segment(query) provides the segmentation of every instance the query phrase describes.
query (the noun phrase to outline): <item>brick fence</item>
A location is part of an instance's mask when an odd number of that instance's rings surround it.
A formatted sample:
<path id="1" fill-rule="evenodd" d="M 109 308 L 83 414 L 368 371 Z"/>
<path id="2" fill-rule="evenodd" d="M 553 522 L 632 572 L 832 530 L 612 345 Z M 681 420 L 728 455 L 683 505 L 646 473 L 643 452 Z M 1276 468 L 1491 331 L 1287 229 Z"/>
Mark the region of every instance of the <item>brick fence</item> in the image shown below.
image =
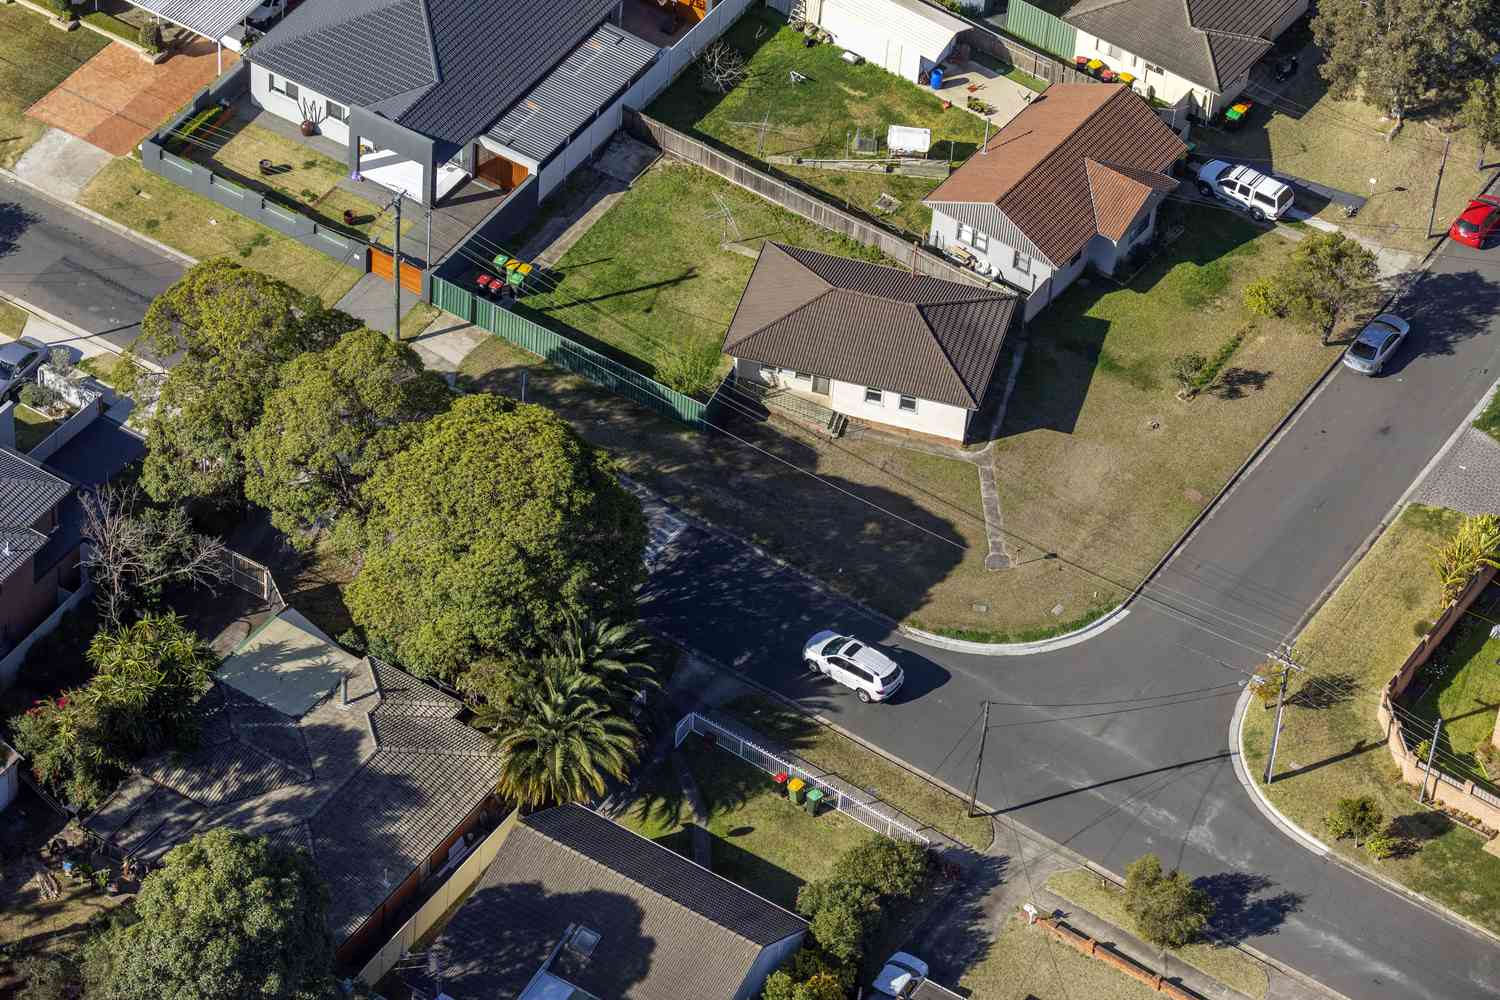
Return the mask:
<path id="1" fill-rule="evenodd" d="M 1058 940 L 1088 957 L 1101 961 L 1151 989 L 1175 1000 L 1200 1000 L 1198 995 L 1168 980 L 1115 951 L 1110 947 L 1054 918 L 1039 915 L 1034 922 Z"/>

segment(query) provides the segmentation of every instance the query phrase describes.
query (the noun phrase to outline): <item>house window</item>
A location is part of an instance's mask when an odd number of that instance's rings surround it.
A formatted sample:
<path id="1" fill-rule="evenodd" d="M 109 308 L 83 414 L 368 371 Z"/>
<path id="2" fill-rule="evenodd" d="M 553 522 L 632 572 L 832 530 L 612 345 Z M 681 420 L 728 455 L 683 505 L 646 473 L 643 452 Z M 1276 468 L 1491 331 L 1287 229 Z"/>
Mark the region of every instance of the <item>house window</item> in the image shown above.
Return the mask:
<path id="1" fill-rule="evenodd" d="M 986 252 L 988 248 L 989 238 L 987 234 L 978 231 L 966 224 L 959 222 L 957 230 L 957 237 L 960 242 L 967 244 L 982 252 Z"/>
<path id="2" fill-rule="evenodd" d="M 987 252 L 988 248 L 989 238 L 987 234 L 981 232 L 975 231 L 972 242 L 972 246 L 977 250 L 981 252 Z"/>
<path id="3" fill-rule="evenodd" d="M 883 394 L 881 390 L 870 387 L 866 387 L 864 397 L 866 403 L 879 406 L 883 404 Z"/>
<path id="4" fill-rule="evenodd" d="M 974 232 L 972 227 L 960 222 L 957 226 L 957 239 L 961 242 L 968 243 L 972 241 Z"/>
<path id="5" fill-rule="evenodd" d="M 298 86 L 292 81 L 277 77 L 273 74 L 269 78 L 269 87 L 274 92 L 282 94 L 291 99 L 298 99 L 300 92 Z"/>
<path id="6" fill-rule="evenodd" d="M 812 374 L 798 371 L 793 374 L 796 380 L 804 382 L 811 382 L 812 378 Z"/>
<path id="7" fill-rule="evenodd" d="M 1111 43 L 1105 43 L 1105 50 L 1109 58 L 1118 59 L 1122 58 L 1122 52 L 1118 47 Z"/>
<path id="8" fill-rule="evenodd" d="M 341 122 L 347 123 L 349 114 L 348 107 L 331 100 L 326 101 L 326 111 L 329 118 Z"/>
<path id="9" fill-rule="evenodd" d="M 906 412 L 917 413 L 917 401 L 915 397 L 903 394 L 899 398 L 899 409 Z"/>
<path id="10" fill-rule="evenodd" d="M 1015 270 L 1022 274 L 1030 274 L 1032 258 L 1018 250 L 1015 250 L 1013 264 Z"/>

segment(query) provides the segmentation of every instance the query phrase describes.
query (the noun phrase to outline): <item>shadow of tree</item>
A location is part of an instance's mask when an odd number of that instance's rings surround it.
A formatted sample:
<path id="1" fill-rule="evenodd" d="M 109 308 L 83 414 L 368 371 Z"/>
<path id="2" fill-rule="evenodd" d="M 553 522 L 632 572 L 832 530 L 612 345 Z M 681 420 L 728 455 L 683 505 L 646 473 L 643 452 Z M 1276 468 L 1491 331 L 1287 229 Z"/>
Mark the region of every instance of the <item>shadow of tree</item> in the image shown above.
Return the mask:
<path id="1" fill-rule="evenodd" d="M 1303 894 L 1288 890 L 1274 895 L 1261 895 L 1277 884 L 1263 875 L 1244 872 L 1226 872 L 1196 879 L 1193 884 L 1207 893 L 1215 902 L 1215 911 L 1208 925 L 1208 932 L 1221 941 L 1230 944 L 1238 944 L 1251 937 L 1258 937 L 1274 933 L 1288 916 L 1301 908 Z"/>
<path id="2" fill-rule="evenodd" d="M 1335 707 L 1348 701 L 1360 690 L 1353 675 L 1346 673 L 1335 673 L 1319 677 L 1318 684 L 1305 684 L 1288 699 L 1288 703 L 1294 707 L 1317 710 L 1323 710 Z"/>
<path id="3" fill-rule="evenodd" d="M 1236 366 L 1226 369 L 1212 385 L 1206 390 L 1207 394 L 1220 399 L 1229 400 L 1240 399 L 1252 392 L 1261 392 L 1274 373 L 1268 370 L 1260 371 Z"/>

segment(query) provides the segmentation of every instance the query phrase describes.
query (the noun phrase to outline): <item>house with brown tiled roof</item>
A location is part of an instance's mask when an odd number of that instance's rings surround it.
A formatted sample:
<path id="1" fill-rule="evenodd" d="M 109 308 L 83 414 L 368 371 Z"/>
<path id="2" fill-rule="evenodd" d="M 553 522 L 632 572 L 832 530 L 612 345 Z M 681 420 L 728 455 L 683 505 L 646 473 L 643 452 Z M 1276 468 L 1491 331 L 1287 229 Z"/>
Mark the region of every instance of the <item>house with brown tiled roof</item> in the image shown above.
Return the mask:
<path id="1" fill-rule="evenodd" d="M 204 725 L 199 748 L 190 752 L 167 752 L 139 763 L 134 772 L 84 823 L 115 855 L 152 865 L 175 845 L 211 828 L 226 827 L 304 848 L 332 890 L 328 919 L 341 961 L 355 961 L 366 949 L 384 943 L 403 917 L 405 904 L 464 857 L 487 817 L 498 820 L 501 806 L 492 796 L 500 766 L 487 738 L 461 720 L 463 702 L 386 663 L 346 652 L 295 610 L 287 609 L 254 632 L 223 662 L 202 702 Z"/>
<path id="2" fill-rule="evenodd" d="M 766 978 L 800 946 L 808 926 L 802 918 L 653 841 L 646 839 L 581 805 L 563 805 L 519 818 L 506 833 L 496 856 L 430 948 L 427 963 L 403 976 L 414 1000 L 444 996 L 454 1000 L 746 1000 L 759 996 Z"/>
<path id="3" fill-rule="evenodd" d="M 974 413 L 984 404 L 1003 342 L 1014 321 L 1019 299 L 1008 290 L 993 290 L 768 241 L 763 246 L 727 332 L 723 350 L 735 360 L 735 382 L 791 394 L 846 418 L 961 442 L 966 439 Z"/>
<path id="4" fill-rule="evenodd" d="M 1030 319 L 1090 266 L 1111 275 L 1124 255 L 1153 234 L 1159 203 L 1179 185 L 1170 171 L 1187 150 L 1184 143 L 1135 92 L 1121 85 L 1070 84 L 1052 86 L 997 133 L 923 201 L 934 211 L 928 242 L 1029 293 L 1025 318 Z"/>

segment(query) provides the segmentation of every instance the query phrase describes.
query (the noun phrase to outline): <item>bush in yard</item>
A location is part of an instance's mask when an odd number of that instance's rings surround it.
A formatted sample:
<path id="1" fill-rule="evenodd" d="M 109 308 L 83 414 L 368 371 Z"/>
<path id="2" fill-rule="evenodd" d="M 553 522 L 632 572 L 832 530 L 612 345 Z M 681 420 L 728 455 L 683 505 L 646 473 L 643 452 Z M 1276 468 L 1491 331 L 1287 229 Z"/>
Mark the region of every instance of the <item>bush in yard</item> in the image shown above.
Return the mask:
<path id="1" fill-rule="evenodd" d="M 920 845 L 875 835 L 846 852 L 834 864 L 832 877 L 864 884 L 885 898 L 903 900 L 913 898 L 925 882 L 929 861 L 926 849 Z"/>
<path id="2" fill-rule="evenodd" d="M 20 402 L 29 407 L 39 410 L 46 410 L 58 403 L 61 398 L 58 392 L 49 387 L 33 382 L 28 382 L 22 386 L 19 394 Z"/>
<path id="3" fill-rule="evenodd" d="M 363 553 L 362 569 L 343 594 L 355 622 L 364 629 L 373 648 L 377 640 L 389 643 L 401 664 L 419 675 L 451 679 L 481 657 L 521 656 L 535 651 L 570 619 L 627 621 L 634 619 L 635 589 L 644 578 L 645 522 L 639 501 L 618 482 L 612 459 L 577 436 L 570 426 L 549 410 L 489 394 L 460 397 L 448 411 L 423 423 L 415 444 L 381 464 L 361 490 L 369 515 L 340 539 L 344 547 Z"/>
<path id="4" fill-rule="evenodd" d="M 1286 315 L 1288 304 L 1279 284 L 1270 278 L 1262 278 L 1248 284 L 1243 291 L 1243 301 L 1248 311 L 1255 315 L 1267 318 L 1280 318 Z"/>
<path id="5" fill-rule="evenodd" d="M 15 962 L 14 971 L 24 985 L 18 995 L 21 1000 L 67 1000 L 76 995 L 77 971 L 72 962 L 62 955 L 39 953 L 33 953 Z"/>
<path id="6" fill-rule="evenodd" d="M 656 367 L 656 375 L 661 382 L 671 388 L 686 395 L 692 395 L 711 390 L 715 385 L 721 354 L 716 346 L 709 346 L 698 350 L 690 350 L 663 358 Z"/>
<path id="7" fill-rule="evenodd" d="M 1440 608 L 1446 608 L 1456 600 L 1474 575 L 1482 568 L 1500 566 L 1500 518 L 1490 513 L 1465 517 L 1454 534 L 1441 544 L 1434 547 L 1432 565 L 1441 585 Z"/>
<path id="8" fill-rule="evenodd" d="M 1288 315 L 1298 318 L 1320 331 L 1322 342 L 1327 344 L 1343 317 L 1373 305 L 1379 294 L 1379 271 L 1375 255 L 1355 240 L 1337 232 L 1318 232 L 1306 235 L 1276 272 L 1266 280 L 1265 289 L 1256 291 L 1253 302 L 1247 289 L 1246 304 L 1253 312 L 1265 307 L 1265 315 Z"/>
<path id="9" fill-rule="evenodd" d="M 1159 859 L 1153 854 L 1146 854 L 1127 867 L 1125 889 L 1125 908 L 1135 921 L 1137 930 L 1150 942 L 1171 947 L 1180 947 L 1197 939 L 1213 914 L 1214 903 L 1207 893 L 1196 887 L 1179 871 L 1164 872 Z"/>
<path id="10" fill-rule="evenodd" d="M 1386 860 L 1397 856 L 1402 853 L 1406 845 L 1404 839 L 1386 832 L 1382 832 L 1371 835 L 1364 845 L 1367 852 L 1377 860 Z"/>
<path id="11" fill-rule="evenodd" d="M 797 911 L 809 919 L 812 936 L 821 949 L 840 962 L 856 964 L 862 959 L 865 940 L 881 919 L 880 894 L 867 885 L 849 879 L 831 878 L 805 884 L 798 892 Z"/>
<path id="12" fill-rule="evenodd" d="M 1274 707 L 1277 702 L 1284 670 L 1283 665 L 1273 660 L 1262 664 L 1255 670 L 1250 688 L 1253 696 L 1266 708 Z"/>
<path id="13" fill-rule="evenodd" d="M 66 375 L 70 374 L 75 366 L 72 353 L 68 348 L 61 346 L 53 346 L 48 353 L 48 365 L 59 374 Z"/>
<path id="14" fill-rule="evenodd" d="M 333 997 L 333 941 L 325 923 L 330 893 L 306 852 L 219 827 L 168 851 L 163 866 L 146 877 L 133 906 L 135 919 L 117 921 L 85 945 L 83 969 L 89 1000 L 155 1000 L 162 997 L 191 997 L 195 1000 L 309 1000 Z"/>
<path id="15" fill-rule="evenodd" d="M 1169 360 L 1169 373 L 1177 384 L 1179 397 L 1185 398 L 1193 392 L 1197 381 L 1208 362 L 1204 355 L 1194 352 L 1186 352 L 1175 356 Z"/>
<path id="16" fill-rule="evenodd" d="M 1357 846 L 1380 831 L 1383 821 L 1383 814 L 1375 801 L 1370 795 L 1340 799 L 1325 818 L 1325 827 L 1330 835 L 1337 839 L 1352 837 Z"/>
<path id="17" fill-rule="evenodd" d="M 163 34 L 159 23 L 153 20 L 141 26 L 138 36 L 139 44 L 148 52 L 153 54 L 161 52 L 164 44 Z"/>

